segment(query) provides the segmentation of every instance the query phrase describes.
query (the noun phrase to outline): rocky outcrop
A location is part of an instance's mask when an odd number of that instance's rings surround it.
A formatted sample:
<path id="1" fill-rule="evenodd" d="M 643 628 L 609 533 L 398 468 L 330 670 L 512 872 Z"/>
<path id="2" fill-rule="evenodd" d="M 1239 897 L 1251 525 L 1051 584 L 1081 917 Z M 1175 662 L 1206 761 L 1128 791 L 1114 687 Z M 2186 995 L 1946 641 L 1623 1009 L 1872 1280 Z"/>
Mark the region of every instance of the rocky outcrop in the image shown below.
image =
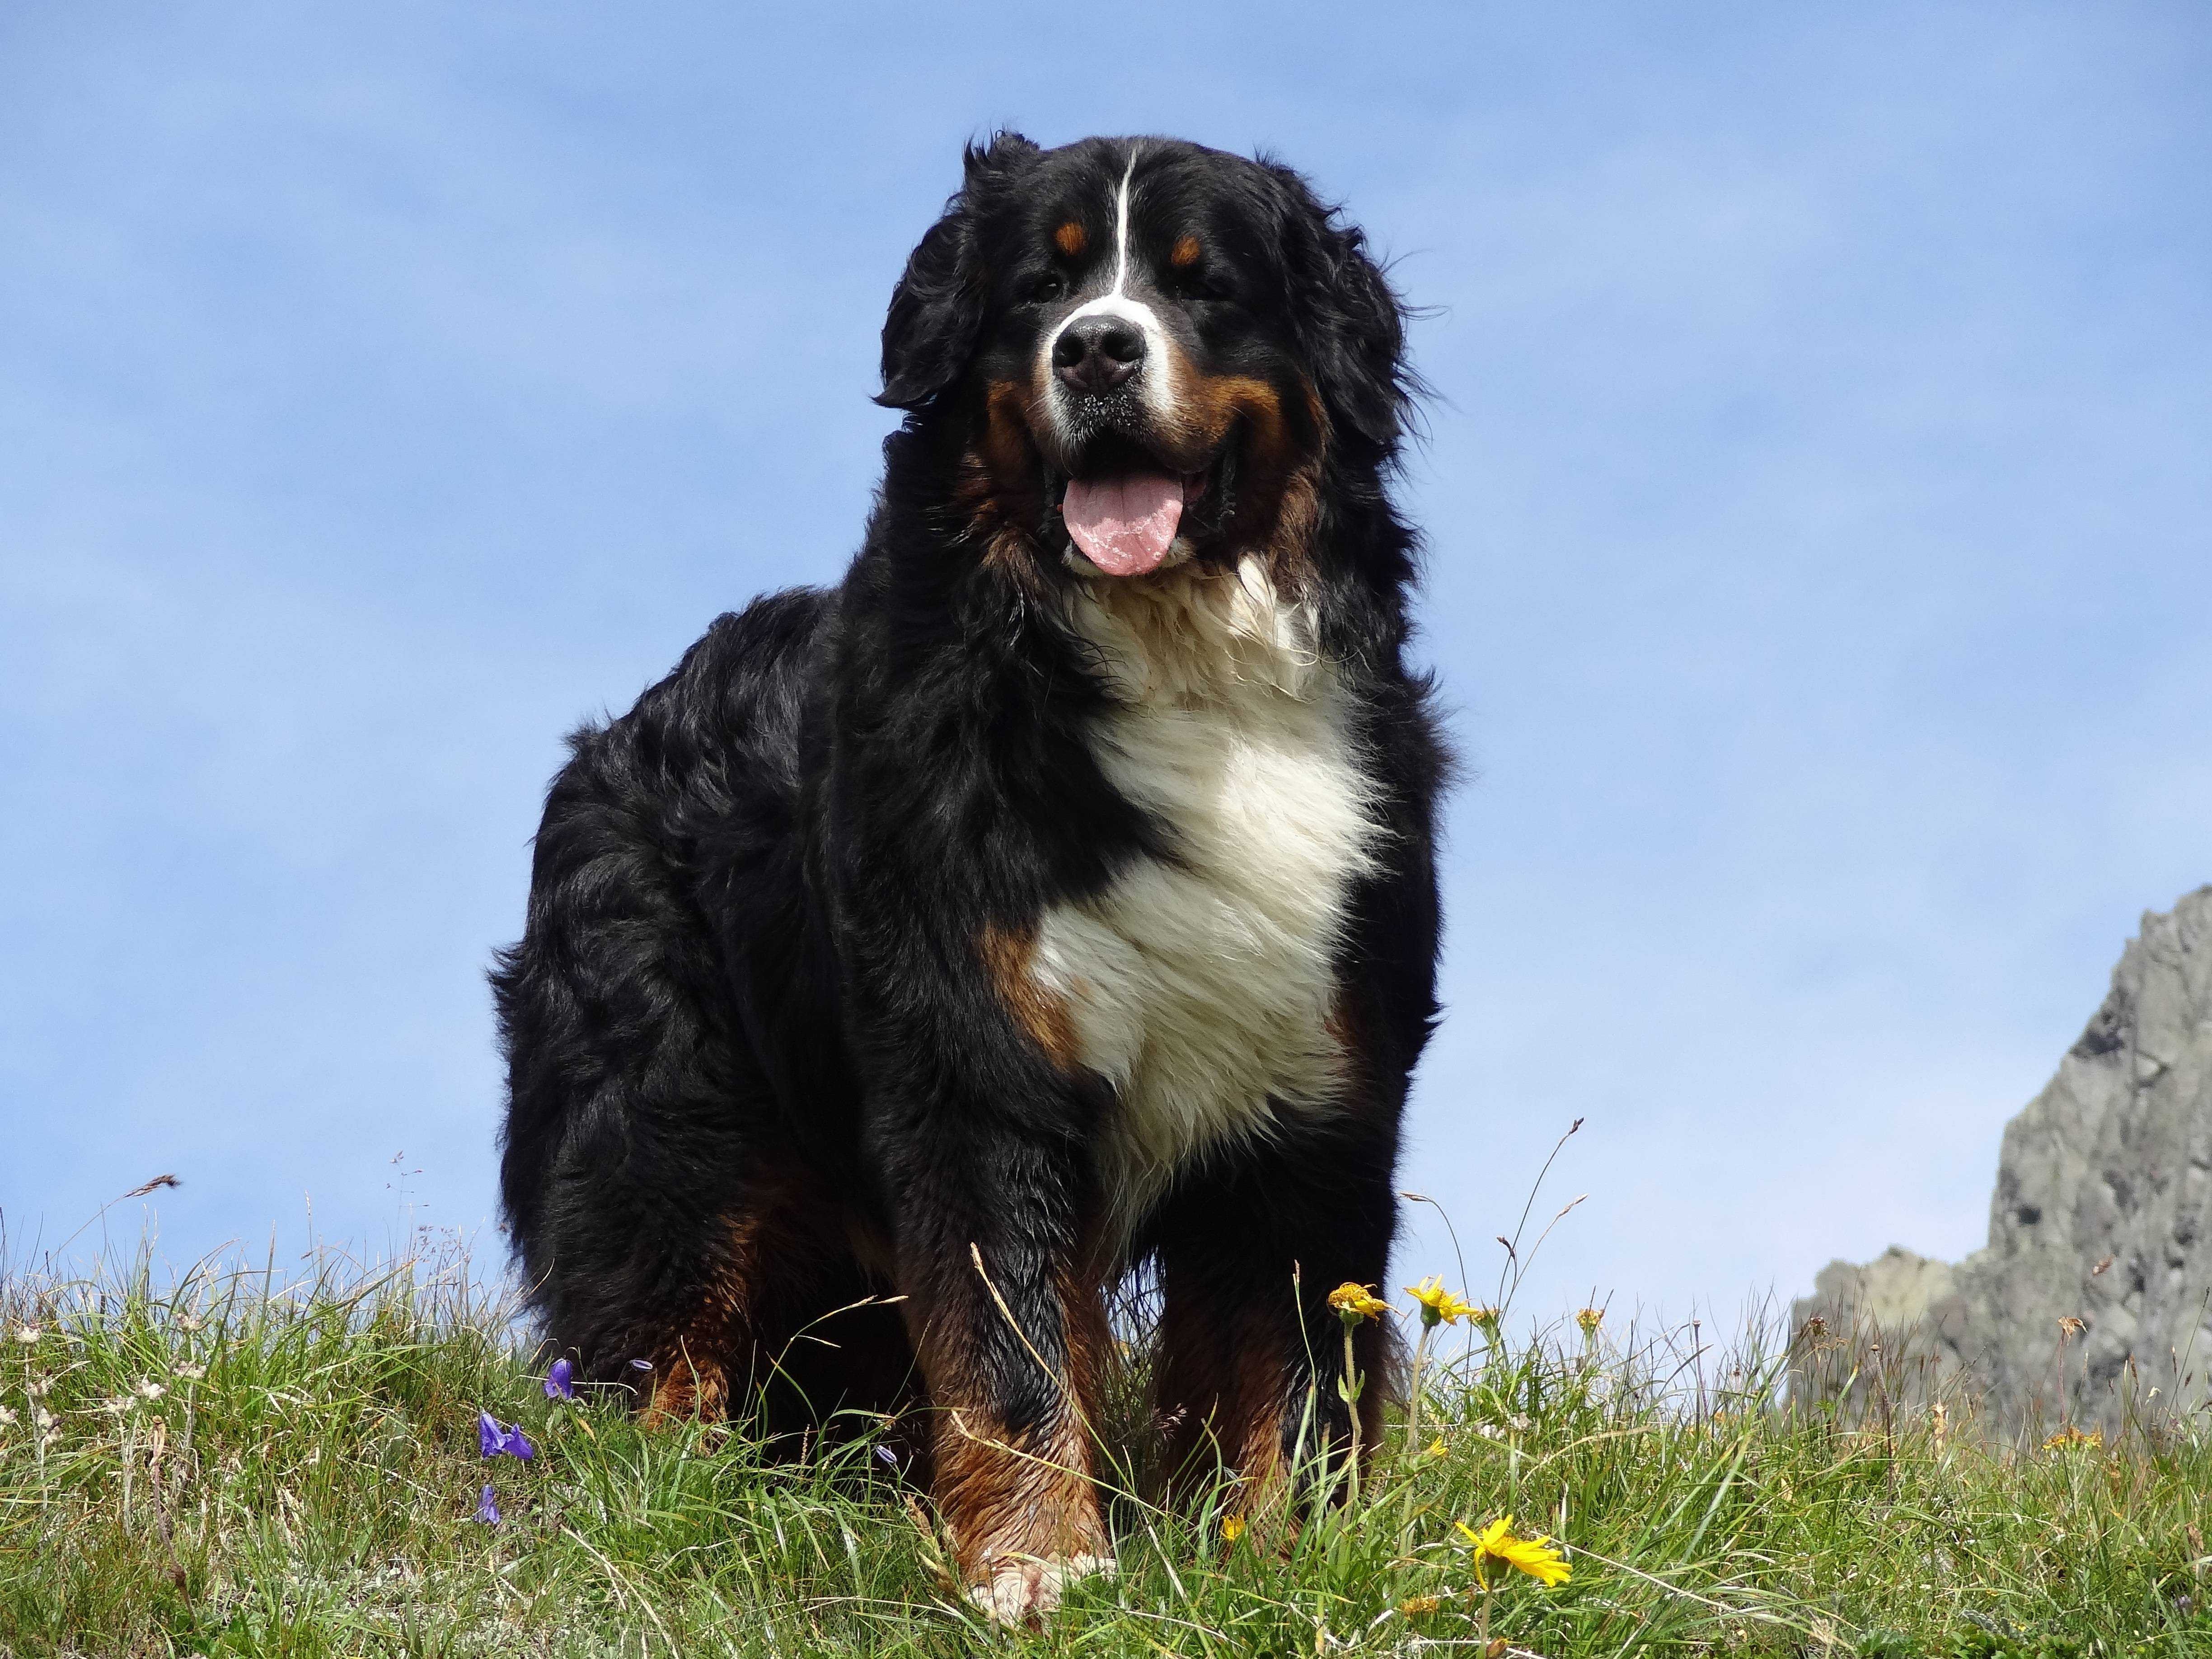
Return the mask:
<path id="1" fill-rule="evenodd" d="M 1978 1399 L 1987 1422 L 2002 1431 L 2070 1425 L 2114 1431 L 2130 1410 L 2161 1416 L 2202 1407 L 2212 1388 L 2212 886 L 2185 896 L 2170 915 L 2147 915 L 2114 972 L 2111 993 L 2046 1087 L 2005 1129 L 1987 1246 L 1954 1267 L 1894 1247 L 1872 1264 L 1831 1263 L 1793 1311 L 1794 1391 L 1801 1397 L 1848 1397 L 1863 1408 L 1960 1388 Z"/>

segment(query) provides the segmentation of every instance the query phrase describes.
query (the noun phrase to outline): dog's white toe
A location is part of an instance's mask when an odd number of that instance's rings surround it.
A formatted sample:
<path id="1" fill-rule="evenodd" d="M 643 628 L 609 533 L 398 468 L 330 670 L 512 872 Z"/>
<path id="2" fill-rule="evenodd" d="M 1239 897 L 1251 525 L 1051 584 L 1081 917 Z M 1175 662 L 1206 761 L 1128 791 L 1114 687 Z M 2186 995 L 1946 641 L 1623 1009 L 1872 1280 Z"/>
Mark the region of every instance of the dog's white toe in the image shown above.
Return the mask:
<path id="1" fill-rule="evenodd" d="M 1086 1577 L 1114 1574 L 1117 1565 L 1113 1557 L 1083 1554 L 1062 1558 L 1000 1558 L 993 1566 L 989 1582 L 969 1587 L 968 1597 L 997 1623 L 1013 1624 L 1037 1619 L 1058 1607 L 1066 1588 Z"/>

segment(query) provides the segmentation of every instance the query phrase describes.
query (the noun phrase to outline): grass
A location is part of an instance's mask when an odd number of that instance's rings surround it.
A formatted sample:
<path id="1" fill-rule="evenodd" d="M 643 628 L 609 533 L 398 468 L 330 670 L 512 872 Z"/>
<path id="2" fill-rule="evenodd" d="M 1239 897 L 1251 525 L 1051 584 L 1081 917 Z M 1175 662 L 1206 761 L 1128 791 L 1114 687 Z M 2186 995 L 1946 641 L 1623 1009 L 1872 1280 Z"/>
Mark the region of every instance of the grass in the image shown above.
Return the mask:
<path id="1" fill-rule="evenodd" d="M 615 1400 L 550 1401 L 502 1307 L 484 1303 L 457 1253 L 374 1268 L 319 1255 L 295 1279 L 204 1267 L 163 1284 L 140 1266 L 72 1283 L 11 1273 L 0 1289 L 0 1651 L 10 1655 L 739 1655 L 1048 1653 L 1119 1656 L 1498 1651 L 1521 1655 L 2212 1655 L 2212 1619 L 2204 1609 L 2212 1442 L 2188 1426 L 2136 1427 L 2112 1444 L 1985 1445 L 1956 1406 L 1850 1414 L 1778 1406 L 1776 1365 L 1750 1352 L 1720 1358 L 1672 1338 L 1577 1328 L 1468 1349 L 1429 1366 L 1418 1446 L 1398 1417 L 1356 1504 L 1306 1527 L 1288 1553 L 1225 1531 L 1212 1507 L 1176 1515 L 1118 1501 L 1119 1577 L 1085 1583 L 1045 1630 L 994 1632 L 947 1583 L 931 1517 L 865 1443 L 802 1464 L 768 1465 L 742 1435 L 639 1431 Z M 1573 1577 L 1555 1589 L 1512 1573 L 1480 1592 L 1459 1529 L 1507 1514 L 1567 1545 Z M 524 1425 L 534 1459 L 479 1456 L 478 1411 Z M 504 1518 L 495 1527 L 476 1518 L 487 1481 Z"/>

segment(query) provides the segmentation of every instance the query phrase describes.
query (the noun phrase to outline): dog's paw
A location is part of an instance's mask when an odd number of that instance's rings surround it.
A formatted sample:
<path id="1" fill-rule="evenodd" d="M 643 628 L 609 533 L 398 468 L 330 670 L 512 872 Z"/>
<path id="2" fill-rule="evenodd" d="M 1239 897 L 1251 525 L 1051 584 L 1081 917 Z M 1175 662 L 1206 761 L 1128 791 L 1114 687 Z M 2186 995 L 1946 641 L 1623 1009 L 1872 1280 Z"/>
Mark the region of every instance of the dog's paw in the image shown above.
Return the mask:
<path id="1" fill-rule="evenodd" d="M 992 1565 L 989 1582 L 969 1587 L 969 1598 L 997 1624 L 1033 1623 L 1058 1607 L 1067 1586 L 1094 1575 L 1112 1575 L 1117 1569 L 1113 1557 L 1083 1554 L 1048 1559 L 1025 1557 L 1003 1557 Z"/>

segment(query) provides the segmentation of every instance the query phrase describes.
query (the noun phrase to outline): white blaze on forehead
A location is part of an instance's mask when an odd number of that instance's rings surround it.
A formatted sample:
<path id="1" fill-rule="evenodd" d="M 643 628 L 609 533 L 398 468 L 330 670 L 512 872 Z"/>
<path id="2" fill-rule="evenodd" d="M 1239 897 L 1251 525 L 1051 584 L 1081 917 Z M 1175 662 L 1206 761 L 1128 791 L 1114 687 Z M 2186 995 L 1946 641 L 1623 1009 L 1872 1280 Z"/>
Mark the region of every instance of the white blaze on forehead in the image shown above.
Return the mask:
<path id="1" fill-rule="evenodd" d="M 1130 158 L 1117 193 L 1116 213 L 1116 270 L 1112 296 L 1120 296 L 1125 287 L 1127 265 L 1129 213 L 1131 186 L 1137 159 L 1137 147 L 1133 144 Z"/>
<path id="2" fill-rule="evenodd" d="M 1134 325 L 1144 338 L 1146 357 L 1134 381 L 1145 403 L 1158 414 L 1171 413 L 1173 404 L 1170 362 L 1166 331 L 1152 307 L 1126 294 L 1129 271 L 1131 197 L 1139 147 L 1133 144 L 1125 173 L 1116 190 L 1114 280 L 1108 292 L 1077 307 L 1039 347 L 1038 373 L 1048 378 L 1056 400 L 1069 394 L 1050 375 L 1051 352 L 1060 335 L 1079 320 L 1094 316 L 1117 316 Z"/>

